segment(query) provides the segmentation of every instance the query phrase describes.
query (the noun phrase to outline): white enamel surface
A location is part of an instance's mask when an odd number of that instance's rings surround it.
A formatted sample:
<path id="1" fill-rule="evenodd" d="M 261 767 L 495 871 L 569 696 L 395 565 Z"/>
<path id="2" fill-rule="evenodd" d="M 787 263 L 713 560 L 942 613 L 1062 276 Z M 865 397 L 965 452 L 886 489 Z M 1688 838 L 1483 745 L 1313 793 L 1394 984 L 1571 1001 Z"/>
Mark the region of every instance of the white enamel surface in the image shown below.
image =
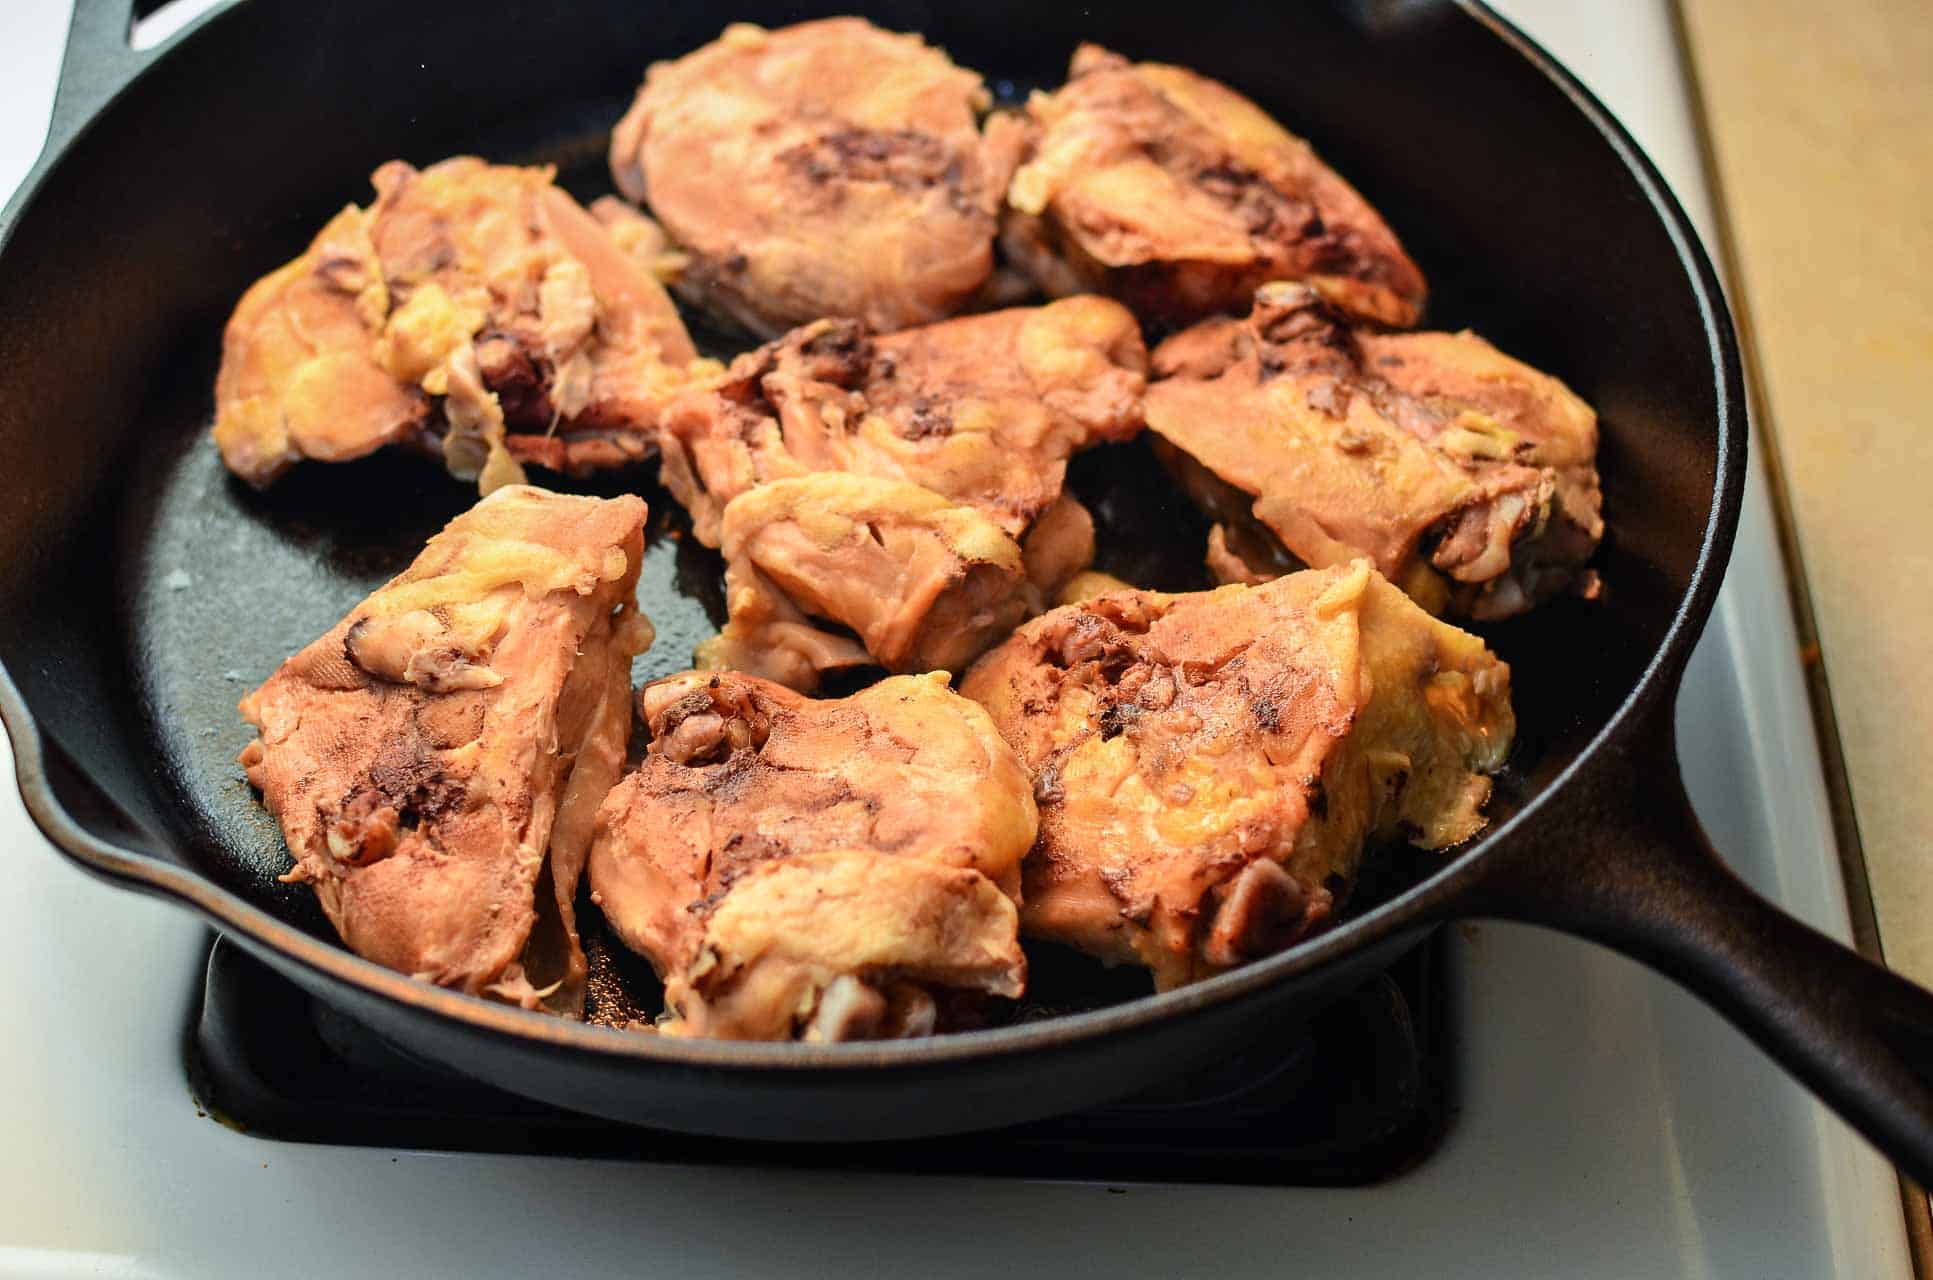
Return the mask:
<path id="1" fill-rule="evenodd" d="M 1464 1108 L 1444 1149 L 1421 1169 L 1386 1186 L 1356 1191 L 1091 1187 L 705 1169 L 283 1145 L 236 1134 L 197 1115 L 180 1068 L 181 1038 L 204 936 L 186 912 L 96 884 L 58 858 L 30 826 L 11 787 L 0 785 L 0 870 L 12 907 L 0 942 L 0 1276 L 239 1276 L 387 1271 L 406 1275 L 666 1271 L 695 1279 L 782 1270 L 790 1276 L 917 1273 L 1532 1276 L 1903 1277 L 1910 1274 L 1891 1169 L 1718 1019 L 1664 981 L 1615 956 L 1538 930 L 1490 925 L 1461 931 Z M 1751 882 L 1815 924 L 1845 937 L 1846 914 L 1761 479 L 1755 473 L 1731 576 L 1680 707 L 1690 786 L 1716 841 Z M 1594 87 L 1649 150 L 1703 228 L 1711 226 L 1664 3 L 1514 0 L 1502 6 Z M 67 14 L 60 0 L 0 4 L 0 192 L 23 177 L 41 143 Z"/>

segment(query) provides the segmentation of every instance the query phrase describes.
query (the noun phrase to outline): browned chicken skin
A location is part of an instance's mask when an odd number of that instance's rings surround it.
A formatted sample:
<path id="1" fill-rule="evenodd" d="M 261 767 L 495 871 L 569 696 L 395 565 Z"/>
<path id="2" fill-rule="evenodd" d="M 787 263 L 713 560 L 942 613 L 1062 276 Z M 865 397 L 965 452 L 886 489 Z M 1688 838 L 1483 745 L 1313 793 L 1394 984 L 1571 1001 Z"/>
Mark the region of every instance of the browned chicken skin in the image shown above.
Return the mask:
<path id="1" fill-rule="evenodd" d="M 1092 291 L 1118 296 L 1144 317 L 1177 324 L 1217 312 L 1240 311 L 1260 284 L 1278 280 L 1304 281 L 1352 314 L 1400 327 L 1416 323 L 1426 296 L 1424 278 L 1376 211 L 1301 141 L 1234 90 L 1180 67 L 1129 61 L 1088 44 L 1073 56 L 1067 85 L 1052 94 L 1036 93 L 1027 106 L 1032 134 L 1009 190 L 1001 241 L 1009 257 L 1053 296 Z"/>
<path id="2" fill-rule="evenodd" d="M 1602 536 L 1594 412 L 1558 380 L 1513 360 L 1470 332 L 1389 334 L 1352 328 L 1305 286 L 1267 285 L 1246 320 L 1210 319 L 1164 342 L 1153 356 L 1157 378 L 1146 394 L 1146 416 L 1160 452 L 1192 495 L 1221 524 L 1210 541 L 1209 564 L 1224 581 L 1259 581 L 1303 564 L 1327 568 L 1363 556 L 1433 611 L 1484 619 L 1508 617 L 1568 588 L 1593 595 L 1597 577 L 1583 567 Z"/>
<path id="3" fill-rule="evenodd" d="M 680 59 L 652 65 L 632 107 L 613 132 L 609 155 L 615 181 L 627 196 L 650 206 L 690 260 L 678 283 L 681 292 L 765 338 L 821 317 L 857 319 L 882 333 L 943 318 L 957 310 L 990 278 L 997 215 L 1016 152 L 1010 124 L 1002 123 L 983 139 L 974 118 L 989 102 L 980 78 L 913 36 L 887 33 L 856 17 L 811 21 L 771 32 L 745 23 L 729 27 L 718 40 Z"/>
<path id="4" fill-rule="evenodd" d="M 438 457 L 458 477 L 478 479 L 484 491 L 523 479 L 519 459 L 571 472 L 632 462 L 648 455 L 658 403 L 692 369 L 696 354 L 669 298 L 647 265 L 657 250 L 646 219 L 611 202 L 594 218 L 553 184 L 550 169 L 495 166 L 457 157 L 420 172 L 398 160 L 372 175 L 377 197 L 368 208 L 346 207 L 299 258 L 251 286 L 228 324 L 216 390 L 215 439 L 229 468 L 251 484 L 264 487 L 301 458 L 343 462 L 400 443 Z"/>
<path id="5" fill-rule="evenodd" d="M 962 691 L 984 705 L 1034 777 L 1041 834 L 1024 867 L 1023 931 L 1078 947 L 1105 960 L 1146 964 L 1162 989 L 1174 987 L 1284 947 L 1328 920 L 1356 878 L 1366 842 L 1404 834 L 1422 848 L 1443 848 L 1479 831 L 1491 772 L 1501 765 L 1513 733 L 1508 669 L 1475 637 L 1435 620 L 1361 561 L 1345 567 L 1297 573 L 1260 586 L 1178 595 L 1125 591 L 1103 594 L 1035 618 L 971 669 Z"/>
<path id="6" fill-rule="evenodd" d="M 297 863 L 288 879 L 310 883 L 344 941 L 361 956 L 440 985 L 570 1015 L 581 1012 L 586 963 L 578 942 L 573 905 L 598 805 L 622 772 L 628 732 L 631 660 L 650 644 L 650 625 L 633 607 L 646 506 L 634 496 L 602 501 L 512 485 L 496 491 L 433 537 L 416 561 L 242 701 L 241 715 L 260 732 L 240 760 L 282 827 Z"/>
<path id="7" fill-rule="evenodd" d="M 678 395 L 662 415 L 663 480 L 692 514 L 696 537 L 727 552 L 733 621 L 705 661 L 753 670 L 808 689 L 823 669 L 874 661 L 896 672 L 957 667 L 1053 594 L 1093 557 L 1093 529 L 1086 512 L 1061 492 L 1068 456 L 1095 443 L 1128 439 L 1139 429 L 1146 356 L 1133 316 L 1108 299 L 1072 298 L 1045 307 L 1010 309 L 874 338 L 856 321 L 821 321 L 735 360 L 723 379 Z M 818 634 L 813 617 L 857 634 L 859 643 Z"/>
<path id="8" fill-rule="evenodd" d="M 614 789 L 599 811 L 589 871 L 594 897 L 617 936 L 649 959 L 666 982 L 666 1033 L 746 1039 L 840 1040 L 909 1036 L 945 1028 L 945 1010 L 959 995 L 1018 997 L 1026 981 L 1015 908 L 1021 861 L 1036 834 L 1035 812 L 1026 775 L 981 708 L 949 690 L 942 676 L 893 677 L 845 699 L 815 701 L 753 676 L 693 672 L 648 684 L 638 702 L 653 737 L 643 765 Z"/>

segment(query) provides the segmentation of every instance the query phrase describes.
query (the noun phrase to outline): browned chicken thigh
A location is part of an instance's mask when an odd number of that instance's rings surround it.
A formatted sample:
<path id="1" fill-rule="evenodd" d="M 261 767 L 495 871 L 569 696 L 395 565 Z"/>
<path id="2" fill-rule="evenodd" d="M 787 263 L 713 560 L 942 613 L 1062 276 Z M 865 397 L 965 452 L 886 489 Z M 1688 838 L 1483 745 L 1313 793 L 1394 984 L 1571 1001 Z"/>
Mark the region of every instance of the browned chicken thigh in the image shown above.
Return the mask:
<path id="1" fill-rule="evenodd" d="M 989 104 L 981 79 L 913 36 L 885 32 L 856 17 L 816 20 L 772 31 L 747 24 L 732 25 L 716 41 L 676 61 L 655 64 L 611 139 L 610 162 L 617 185 L 632 200 L 646 202 L 690 259 L 676 285 L 685 295 L 766 338 L 821 317 L 857 319 L 882 333 L 952 315 L 992 273 L 996 218 L 1016 151 L 1011 121 L 980 135 L 975 115 Z"/>
<path id="2" fill-rule="evenodd" d="M 614 789 L 599 811 L 589 871 L 595 901 L 620 939 L 650 960 L 665 982 L 665 1033 L 744 1039 L 846 1040 L 914 1036 L 948 1028 L 948 1013 L 964 999 L 1022 994 L 1026 963 L 1017 941 L 1020 864 L 1037 831 L 1028 778 L 982 708 L 950 691 L 943 676 L 891 677 L 849 698 L 818 701 L 745 674 L 693 672 L 648 684 L 638 701 L 653 738 L 642 766 Z"/>
<path id="3" fill-rule="evenodd" d="M 822 669 L 873 660 L 895 671 L 956 668 L 1053 594 L 1093 556 L 1093 527 L 1084 509 L 1061 493 L 1068 456 L 1097 442 L 1127 440 L 1139 429 L 1146 356 L 1134 318 L 1114 301 L 1085 297 L 970 317 L 875 338 L 853 321 L 819 321 L 736 360 L 722 380 L 680 394 L 662 415 L 663 480 L 692 514 L 696 537 L 727 552 L 732 622 L 706 660 L 757 670 L 799 688 L 810 688 Z M 825 635 L 809 619 L 842 627 L 860 642 Z"/>
<path id="4" fill-rule="evenodd" d="M 1093 291 L 1120 297 L 1144 317 L 1177 324 L 1217 312 L 1242 310 L 1259 284 L 1279 280 L 1303 281 L 1352 314 L 1399 327 L 1416 323 L 1426 295 L 1424 278 L 1375 209 L 1298 139 L 1239 93 L 1179 66 L 1130 62 L 1094 45 L 1085 45 L 1073 56 L 1067 84 L 1052 94 L 1036 93 L 1028 104 L 1029 138 L 1009 188 L 1001 241 L 1010 258 L 1054 296 Z"/>
<path id="5" fill-rule="evenodd" d="M 648 266 L 655 247 L 640 215 L 605 209 L 595 218 L 554 185 L 550 169 L 496 166 L 458 157 L 419 171 L 400 161 L 383 165 L 371 178 L 378 195 L 369 208 L 346 207 L 302 256 L 251 286 L 228 323 L 217 385 L 214 436 L 228 468 L 255 486 L 266 486 L 301 458 L 344 462 L 399 443 L 440 458 L 452 473 L 490 489 L 523 479 L 519 459 L 573 472 L 647 457 L 659 402 L 700 363 L 671 301 Z"/>
<path id="6" fill-rule="evenodd" d="M 1211 538 L 1209 562 L 1222 580 L 1260 581 L 1301 564 L 1327 568 L 1363 556 L 1432 611 L 1486 620 L 1512 616 L 1565 589 L 1595 594 L 1597 577 L 1583 567 L 1602 536 L 1594 412 L 1558 380 L 1511 359 L 1471 332 L 1386 334 L 1352 327 L 1305 286 L 1269 285 L 1258 291 L 1249 317 L 1211 319 L 1164 342 L 1153 356 L 1158 379 L 1146 394 L 1146 416 L 1161 454 L 1194 497 L 1220 524 Z"/>
<path id="7" fill-rule="evenodd" d="M 632 603 L 642 552 L 643 503 L 634 496 L 605 501 L 510 485 L 491 494 L 433 538 L 415 561 L 241 702 L 241 714 L 260 732 L 240 760 L 284 831 L 297 863 L 287 879 L 309 883 L 347 945 L 362 956 L 439 985 L 574 1016 L 581 1013 L 586 964 L 577 936 L 573 904 L 598 805 L 622 772 L 628 734 L 631 659 L 650 644 L 650 627 Z"/>
<path id="8" fill-rule="evenodd" d="M 1079 947 L 1107 961 L 1144 964 L 1165 990 L 1283 948 L 1329 919 L 1355 882 L 1367 842 L 1402 836 L 1429 850 L 1467 839 L 1482 827 L 1490 773 L 1501 765 L 1514 732 L 1508 669 L 1475 637 L 1432 618 L 1362 561 L 1340 568 L 1301 572 L 1261 585 L 1179 595 L 1123 591 L 1099 595 L 1032 620 L 970 670 L 962 691 L 984 705 L 1034 777 L 1041 834 L 1025 865 L 1022 923 L 1026 933 Z"/>

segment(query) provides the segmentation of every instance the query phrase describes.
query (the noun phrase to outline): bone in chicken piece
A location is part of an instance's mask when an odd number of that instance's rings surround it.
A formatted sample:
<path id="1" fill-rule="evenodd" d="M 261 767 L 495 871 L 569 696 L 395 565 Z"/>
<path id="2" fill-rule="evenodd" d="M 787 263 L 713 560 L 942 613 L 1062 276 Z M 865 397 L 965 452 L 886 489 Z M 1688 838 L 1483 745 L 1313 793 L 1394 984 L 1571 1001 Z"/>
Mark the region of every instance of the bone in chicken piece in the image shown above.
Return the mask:
<path id="1" fill-rule="evenodd" d="M 1146 355 L 1133 317 L 1111 300 L 1076 297 L 1044 307 L 1011 309 L 875 338 L 853 321 L 809 325 L 735 361 L 723 380 L 679 395 L 662 416 L 663 479 L 690 511 L 699 540 L 724 547 L 735 578 L 728 592 L 734 620 L 704 662 L 732 661 L 800 688 L 812 688 L 821 669 L 872 659 L 890 670 L 955 669 L 1084 568 L 1094 555 L 1092 519 L 1062 488 L 1068 456 L 1092 443 L 1129 439 L 1139 428 Z M 807 634 L 807 617 L 843 626 L 860 640 Z M 795 482 L 770 495 L 760 490 L 782 481 Z"/>
<path id="2" fill-rule="evenodd" d="M 367 209 L 349 205 L 330 222 L 303 255 L 250 287 L 227 326 L 216 394 L 215 440 L 230 471 L 264 488 L 301 458 L 342 462 L 397 444 L 440 458 L 455 476 L 478 480 L 483 491 L 523 479 L 520 460 L 570 472 L 634 462 L 648 455 L 657 409 L 669 390 L 711 363 L 700 361 L 667 294 L 647 265 L 660 251 L 643 216 L 604 209 L 595 218 L 553 184 L 551 169 L 495 166 L 464 156 L 419 171 L 400 161 L 386 163 L 371 177 L 378 196 Z"/>
<path id="3" fill-rule="evenodd" d="M 1477 638 L 1431 617 L 1363 562 L 1297 573 L 1265 584 L 1178 595 L 1120 591 L 1054 610 L 1026 624 L 971 669 L 962 691 L 984 705 L 1034 777 L 1041 834 L 1024 867 L 1023 931 L 1077 947 L 1108 961 L 1143 964 L 1165 990 L 1281 949 L 1331 919 L 1356 880 L 1367 842 L 1403 835 L 1426 850 L 1449 846 L 1480 830 L 1492 772 L 1502 764 L 1514 730 L 1507 668 Z"/>
<path id="4" fill-rule="evenodd" d="M 510 485 L 491 494 L 436 535 L 413 563 L 242 701 L 241 714 L 259 731 L 240 761 L 282 828 L 297 864 L 287 880 L 309 883 L 347 946 L 366 958 L 439 985 L 570 1016 L 581 1014 L 586 966 L 572 907 L 599 804 L 622 772 L 630 717 L 630 662 L 651 643 L 649 624 L 632 602 L 642 554 L 643 502 L 633 496 L 601 501 Z"/>
<path id="5" fill-rule="evenodd" d="M 1212 534 L 1208 562 L 1222 580 L 1258 581 L 1304 564 L 1327 568 L 1364 556 L 1431 610 L 1479 619 L 1507 618 L 1567 589 L 1595 595 L 1597 576 L 1583 567 L 1602 536 L 1595 413 L 1560 381 L 1508 357 L 1471 332 L 1389 334 L 1352 328 L 1305 286 L 1270 285 L 1260 289 L 1247 319 L 1211 319 L 1167 340 L 1155 352 L 1157 379 L 1146 395 L 1146 415 L 1159 452 L 1198 503 L 1222 525 Z"/>
<path id="6" fill-rule="evenodd" d="M 966 999 L 1020 996 L 1026 977 L 1015 906 L 1022 858 L 1034 839 L 1037 824 L 1027 776 L 982 708 L 950 691 L 943 676 L 891 677 L 849 698 L 815 701 L 753 676 L 694 672 L 653 682 L 639 696 L 652 739 L 641 767 L 615 788 L 599 810 L 589 870 L 594 899 L 619 938 L 650 961 L 665 982 L 664 1033 L 725 1038 L 832 1040 L 906 1037 L 947 1029 L 949 1012 Z"/>
<path id="7" fill-rule="evenodd" d="M 1259 284 L 1279 280 L 1305 281 L 1352 314 L 1396 326 L 1415 324 L 1427 293 L 1422 275 L 1378 213 L 1352 187 L 1252 102 L 1221 84 L 1177 66 L 1130 62 L 1097 46 L 1085 45 L 1073 56 L 1068 83 L 1053 94 L 1035 93 L 1026 107 L 1031 129 L 1009 189 L 1000 240 L 1009 257 L 1053 296 L 1092 291 L 1119 297 L 1143 317 L 1179 324 L 1217 312 L 1242 310 Z"/>
<path id="8" fill-rule="evenodd" d="M 649 206 L 690 260 L 675 284 L 682 294 L 765 338 L 822 317 L 855 318 L 882 332 L 943 319 L 964 305 L 990 278 L 998 211 L 1017 152 L 1016 121 L 999 116 L 983 137 L 975 122 L 990 100 L 980 79 L 913 35 L 889 34 L 858 18 L 842 16 L 769 31 L 749 24 L 734 24 L 716 41 L 678 60 L 654 64 L 610 142 L 610 164 L 621 192 Z"/>

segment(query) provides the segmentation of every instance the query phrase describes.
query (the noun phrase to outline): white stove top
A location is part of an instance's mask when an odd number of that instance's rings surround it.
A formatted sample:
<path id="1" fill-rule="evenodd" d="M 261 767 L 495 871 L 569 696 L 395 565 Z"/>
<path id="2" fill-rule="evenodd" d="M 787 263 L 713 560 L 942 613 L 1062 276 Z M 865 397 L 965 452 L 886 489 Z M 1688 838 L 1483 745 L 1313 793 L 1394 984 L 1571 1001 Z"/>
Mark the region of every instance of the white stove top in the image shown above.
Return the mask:
<path id="1" fill-rule="evenodd" d="M 285 1145 L 235 1133 L 199 1115 L 182 1072 L 182 1040 L 206 935 L 185 911 L 97 884 L 61 860 L 30 825 L 11 786 L 0 784 L 0 871 L 14 906 L 0 940 L 0 1027 L 0 1275 L 221 1276 L 322 1272 L 472 1275 L 671 1268 L 692 1279 L 780 1270 L 796 1277 L 973 1273 L 1282 1275 L 1909 1277 L 1897 1188 L 1891 1168 L 1711 1013 L 1666 982 L 1611 954 L 1537 929 L 1489 924 L 1460 930 L 1462 1109 L 1443 1148 L 1415 1172 L 1369 1190 L 1132 1188 L 748 1170 Z M 1762 481 L 1755 473 L 1718 617 L 1695 658 L 1679 713 L 1691 790 L 1715 840 L 1749 881 L 1818 927 L 1845 938 L 1846 911 Z M 1499 5 L 1581 75 L 1623 118 L 1710 238 L 1710 213 L 1665 0 L 1513 0 Z M 16 0 L 0 7 L 0 193 L 24 177 L 43 138 L 70 0 Z M 75 931 L 87 933 L 85 968 L 65 964 Z"/>

